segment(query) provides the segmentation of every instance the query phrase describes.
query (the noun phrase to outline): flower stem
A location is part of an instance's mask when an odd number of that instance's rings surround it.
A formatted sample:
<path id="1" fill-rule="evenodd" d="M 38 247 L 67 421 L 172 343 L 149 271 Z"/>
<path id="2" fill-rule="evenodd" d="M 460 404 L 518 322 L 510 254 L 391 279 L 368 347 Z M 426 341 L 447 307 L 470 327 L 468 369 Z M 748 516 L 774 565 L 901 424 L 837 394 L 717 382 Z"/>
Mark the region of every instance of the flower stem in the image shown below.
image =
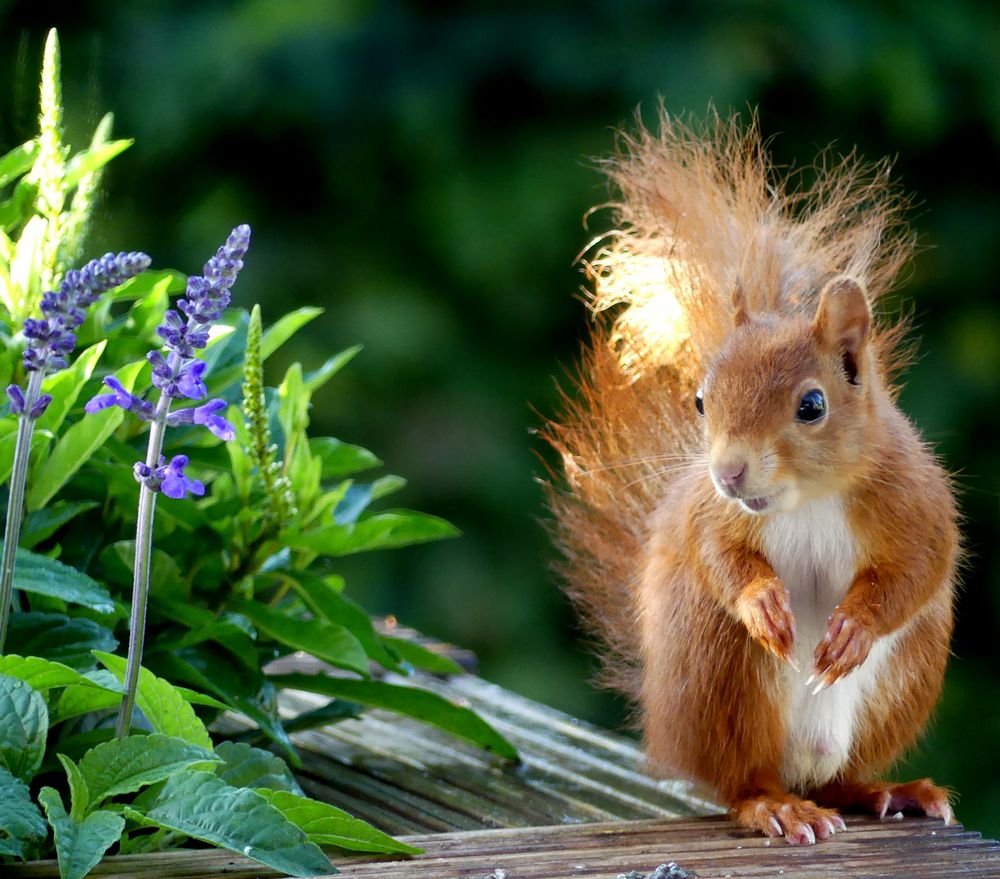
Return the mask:
<path id="1" fill-rule="evenodd" d="M 8 505 L 2 556 L 0 563 L 0 656 L 3 652 L 10 616 L 13 593 L 13 582 L 16 559 L 16 551 L 19 540 L 24 511 L 24 501 L 30 453 L 35 421 L 30 414 L 40 395 L 43 373 L 40 369 L 30 374 L 25 401 L 24 410 L 19 417 L 18 428 L 11 473 Z"/>
<path id="2" fill-rule="evenodd" d="M 137 521 L 129 643 L 125 681 L 125 691 L 117 722 L 116 737 L 120 739 L 128 735 L 130 730 L 136 695 L 143 651 L 151 559 L 153 526 L 157 492 L 141 482 Z M 164 393 L 160 398 L 151 426 L 146 461 L 147 468 L 156 468 L 161 453 L 170 401 Z"/>

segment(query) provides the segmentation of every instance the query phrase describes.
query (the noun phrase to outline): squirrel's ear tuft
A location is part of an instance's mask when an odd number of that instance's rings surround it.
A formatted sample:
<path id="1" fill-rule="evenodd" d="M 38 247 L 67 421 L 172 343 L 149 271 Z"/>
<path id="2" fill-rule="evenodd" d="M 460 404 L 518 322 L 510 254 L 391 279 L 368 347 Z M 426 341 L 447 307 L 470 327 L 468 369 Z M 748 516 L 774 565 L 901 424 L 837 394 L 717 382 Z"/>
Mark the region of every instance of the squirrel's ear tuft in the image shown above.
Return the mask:
<path id="1" fill-rule="evenodd" d="M 732 292 L 732 302 L 734 313 L 734 326 L 739 327 L 750 321 L 750 316 L 748 310 L 746 297 L 741 282 L 737 279 Z"/>
<path id="2" fill-rule="evenodd" d="M 830 280 L 822 290 L 818 309 L 814 322 L 814 331 L 819 341 L 830 349 L 841 353 L 844 359 L 844 367 L 849 381 L 853 384 L 857 383 L 860 355 L 868 337 L 871 325 L 871 310 L 865 290 L 859 281 L 847 275 L 841 275 Z"/>

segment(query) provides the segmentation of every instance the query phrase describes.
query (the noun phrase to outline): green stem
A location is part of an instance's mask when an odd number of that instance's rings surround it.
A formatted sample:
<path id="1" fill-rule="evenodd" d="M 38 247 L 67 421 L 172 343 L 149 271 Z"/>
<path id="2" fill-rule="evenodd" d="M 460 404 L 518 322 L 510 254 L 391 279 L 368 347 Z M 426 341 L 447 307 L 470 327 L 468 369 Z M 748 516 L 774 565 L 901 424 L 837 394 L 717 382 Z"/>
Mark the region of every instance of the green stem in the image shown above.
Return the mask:
<path id="1" fill-rule="evenodd" d="M 140 494 L 137 521 L 129 643 L 125 682 L 125 691 L 117 722 L 116 737 L 120 739 L 129 734 L 135 702 L 143 652 L 151 559 L 153 526 L 157 492 L 140 482 Z M 157 467 L 162 449 L 170 398 L 162 393 L 151 426 L 146 461 L 146 466 L 151 470 Z"/>
<path id="2" fill-rule="evenodd" d="M 13 582 L 16 559 L 16 551 L 19 540 L 24 511 L 24 499 L 35 419 L 29 416 L 39 397 L 43 378 L 43 370 L 36 370 L 30 374 L 23 412 L 20 416 L 12 466 L 2 559 L 0 563 L 0 654 L 2 656 L 9 622 L 13 593 Z"/>

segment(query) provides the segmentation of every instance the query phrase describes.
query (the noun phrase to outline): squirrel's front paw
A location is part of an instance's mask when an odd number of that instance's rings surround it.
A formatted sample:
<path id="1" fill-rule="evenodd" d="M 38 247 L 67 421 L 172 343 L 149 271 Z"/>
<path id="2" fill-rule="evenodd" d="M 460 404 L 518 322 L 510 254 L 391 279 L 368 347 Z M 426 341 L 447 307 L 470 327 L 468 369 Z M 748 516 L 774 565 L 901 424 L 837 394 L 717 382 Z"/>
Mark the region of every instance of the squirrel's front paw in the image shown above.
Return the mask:
<path id="1" fill-rule="evenodd" d="M 737 611 L 751 636 L 766 649 L 785 661 L 792 662 L 792 651 L 795 640 L 795 622 L 792 614 L 788 590 L 778 577 L 757 580 L 746 587 L 737 602 Z"/>
<path id="2" fill-rule="evenodd" d="M 814 694 L 836 682 L 861 665 L 867 658 L 875 640 L 875 636 L 870 627 L 855 616 L 839 608 L 830 616 L 826 634 L 817 646 L 814 655 L 815 666 L 813 675 L 807 683 L 819 679 Z"/>

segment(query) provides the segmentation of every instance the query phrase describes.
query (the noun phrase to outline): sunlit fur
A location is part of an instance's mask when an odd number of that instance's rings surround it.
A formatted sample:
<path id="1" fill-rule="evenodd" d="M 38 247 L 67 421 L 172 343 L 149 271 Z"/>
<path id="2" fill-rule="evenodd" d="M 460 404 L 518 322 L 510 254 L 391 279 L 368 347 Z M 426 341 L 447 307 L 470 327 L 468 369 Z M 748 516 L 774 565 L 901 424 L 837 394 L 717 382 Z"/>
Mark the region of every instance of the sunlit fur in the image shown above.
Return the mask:
<path id="1" fill-rule="evenodd" d="M 887 182 L 886 166 L 822 159 L 805 190 L 769 167 L 756 127 L 716 118 L 695 128 L 663 116 L 659 132 L 622 137 L 622 151 L 606 168 L 619 196 L 613 205 L 616 230 L 598 241 L 587 264 L 593 283 L 594 333 L 562 417 L 546 426 L 546 437 L 562 456 L 565 478 L 549 490 L 566 589 L 604 645 L 605 680 L 636 699 L 652 769 L 685 775 L 711 787 L 745 825 L 805 843 L 833 832 L 836 814 L 794 796 L 814 792 L 822 805 L 875 808 L 904 801 L 929 813 L 950 818 L 946 794 L 929 783 L 902 787 L 870 782 L 918 739 L 939 693 L 948 652 L 958 542 L 950 481 L 896 404 L 892 380 L 906 356 L 898 346 L 904 327 L 868 311 L 893 284 L 910 251 L 911 237 L 898 218 L 899 200 Z M 800 672 L 751 635 L 755 599 L 775 581 L 777 569 L 793 592 L 791 606 L 804 616 L 791 658 Z M 811 704 L 800 692 L 825 621 L 837 609 L 848 618 L 859 666 L 829 672 L 836 681 Z M 744 498 L 774 497 L 758 516 L 714 486 L 709 468 L 731 459 L 747 460 Z M 828 415 L 812 424 L 794 418 L 803 393 L 815 387 L 825 392 Z M 824 707 L 843 697 L 852 716 L 823 739 Z M 826 538 L 823 523 L 842 522 L 843 539 Z M 655 314 L 670 314 L 669 331 L 645 323 Z M 704 419 L 694 411 L 695 390 L 704 387 Z M 856 347 L 856 381 L 845 349 Z"/>

